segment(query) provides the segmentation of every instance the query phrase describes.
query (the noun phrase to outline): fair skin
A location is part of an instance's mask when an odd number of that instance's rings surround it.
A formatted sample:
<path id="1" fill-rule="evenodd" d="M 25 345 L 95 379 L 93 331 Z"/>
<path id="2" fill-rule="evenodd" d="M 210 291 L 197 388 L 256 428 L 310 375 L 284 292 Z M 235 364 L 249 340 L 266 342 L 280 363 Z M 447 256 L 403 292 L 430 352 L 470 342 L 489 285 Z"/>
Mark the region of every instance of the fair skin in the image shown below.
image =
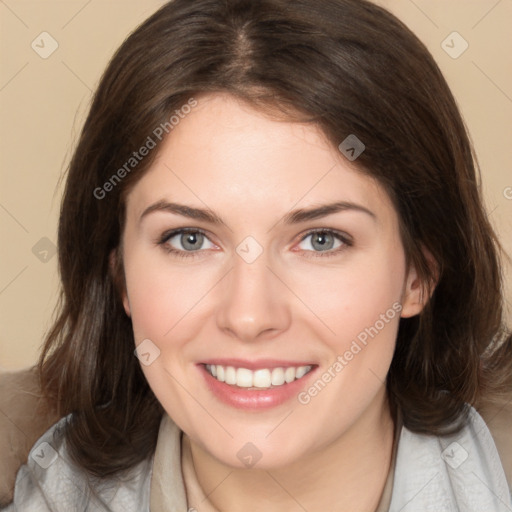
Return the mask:
<path id="1" fill-rule="evenodd" d="M 152 166 L 128 195 L 122 245 L 126 287 L 122 303 L 133 324 L 136 345 L 149 338 L 160 351 L 160 356 L 142 370 L 155 394 L 173 420 L 184 432 L 200 485 L 210 501 L 219 511 L 326 511 L 372 511 L 377 507 L 390 466 L 394 427 L 385 390 L 385 381 L 394 350 L 399 317 L 413 316 L 422 309 L 420 286 L 413 268 L 407 270 L 395 209 L 381 186 L 355 169 L 315 126 L 272 119 L 223 93 L 198 98 L 198 106 L 171 131 Z M 250 360 L 265 358 L 310 362 L 316 366 L 306 389 L 349 349 L 353 340 L 398 302 L 403 307 L 307 405 L 295 397 L 269 409 L 255 411 L 236 408 L 216 399 L 199 374 L 198 364 L 210 358 L 232 357 Z M 287 225 L 282 219 L 292 211 L 341 201 L 353 203 L 372 213 L 353 208 Z M 213 211 L 225 223 L 215 224 L 159 209 L 140 217 L 147 208 L 161 200 Z M 333 230 L 349 236 L 352 246 L 334 238 L 327 257 L 314 235 L 306 236 L 311 229 Z M 191 249 L 179 234 L 159 244 L 163 234 L 177 228 L 199 228 L 207 234 Z M 250 235 L 264 252 L 249 264 L 235 250 Z M 248 441 L 256 446 L 262 458 L 249 469 L 236 455 Z M 180 258 L 164 247 L 184 252 L 193 256 Z M 188 504 L 201 510 L 202 503 Z"/>

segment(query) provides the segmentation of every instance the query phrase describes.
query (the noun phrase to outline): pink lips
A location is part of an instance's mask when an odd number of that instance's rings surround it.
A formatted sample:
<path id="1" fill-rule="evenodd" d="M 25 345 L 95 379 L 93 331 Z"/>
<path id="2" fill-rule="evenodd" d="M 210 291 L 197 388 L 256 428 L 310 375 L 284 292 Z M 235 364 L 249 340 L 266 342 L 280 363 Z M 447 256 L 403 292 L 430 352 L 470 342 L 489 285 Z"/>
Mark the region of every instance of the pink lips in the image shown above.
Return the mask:
<path id="1" fill-rule="evenodd" d="M 301 378 L 289 383 L 267 389 L 250 389 L 226 384 L 217 380 L 205 368 L 205 364 L 240 367 L 252 370 L 263 368 L 271 369 L 276 367 L 307 366 L 309 363 L 271 360 L 247 361 L 236 359 L 212 359 L 197 365 L 198 370 L 200 371 L 208 389 L 212 395 L 223 403 L 235 408 L 250 411 L 260 411 L 281 405 L 296 397 L 298 393 L 307 387 L 312 375 L 316 372 L 317 366 L 310 363 L 313 367 L 311 371 Z"/>

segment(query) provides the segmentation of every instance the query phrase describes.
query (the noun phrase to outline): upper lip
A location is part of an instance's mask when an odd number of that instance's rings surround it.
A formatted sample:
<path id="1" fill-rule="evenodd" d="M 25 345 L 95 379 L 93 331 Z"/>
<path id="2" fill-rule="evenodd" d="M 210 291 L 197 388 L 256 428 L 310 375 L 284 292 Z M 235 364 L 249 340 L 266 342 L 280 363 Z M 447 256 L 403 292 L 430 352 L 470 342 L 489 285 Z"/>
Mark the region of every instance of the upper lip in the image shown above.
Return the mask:
<path id="1" fill-rule="evenodd" d="M 201 362 L 201 364 L 210 365 L 232 366 L 238 368 L 245 368 L 250 370 L 265 369 L 270 369 L 282 367 L 282 368 L 308 366 L 317 366 L 311 362 L 270 359 L 247 360 L 235 358 L 213 358 Z"/>

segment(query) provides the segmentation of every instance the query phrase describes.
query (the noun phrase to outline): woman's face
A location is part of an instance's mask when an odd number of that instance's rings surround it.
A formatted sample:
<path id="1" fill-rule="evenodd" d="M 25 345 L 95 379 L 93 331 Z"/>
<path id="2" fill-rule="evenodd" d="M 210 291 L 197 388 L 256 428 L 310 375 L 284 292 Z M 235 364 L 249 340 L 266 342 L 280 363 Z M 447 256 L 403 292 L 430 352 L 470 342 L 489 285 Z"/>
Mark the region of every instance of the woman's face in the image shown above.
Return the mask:
<path id="1" fill-rule="evenodd" d="M 419 312 L 418 287 L 413 270 L 407 274 L 396 212 L 382 186 L 355 170 L 339 151 L 329 145 L 315 126 L 272 120 L 224 93 L 198 98 L 198 105 L 173 128 L 153 165 L 128 195 L 126 224 L 123 236 L 123 255 L 126 283 L 125 310 L 131 317 L 142 368 L 152 389 L 169 415 L 196 444 L 223 463 L 242 468 L 252 457 L 261 458 L 257 466 L 270 468 L 294 462 L 336 442 L 373 409 L 382 408 L 385 400 L 384 384 L 393 353 L 400 316 L 410 316 Z"/>

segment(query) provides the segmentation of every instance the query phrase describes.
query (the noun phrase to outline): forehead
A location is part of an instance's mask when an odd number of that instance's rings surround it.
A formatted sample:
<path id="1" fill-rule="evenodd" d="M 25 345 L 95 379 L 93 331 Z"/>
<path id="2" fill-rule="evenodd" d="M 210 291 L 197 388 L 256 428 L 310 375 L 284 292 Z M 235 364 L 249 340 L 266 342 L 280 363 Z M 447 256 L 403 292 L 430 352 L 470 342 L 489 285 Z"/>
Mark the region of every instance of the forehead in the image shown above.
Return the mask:
<path id="1" fill-rule="evenodd" d="M 358 203 L 369 208 L 381 210 L 381 215 L 392 213 L 393 208 L 383 188 L 372 178 L 358 171 L 326 138 L 318 126 L 271 118 L 228 94 L 216 94 L 198 98 L 198 105 L 175 126 L 163 143 L 153 164 L 129 194 L 127 200 L 128 211 L 139 215 L 150 203 L 161 200 L 186 202 L 192 206 L 210 208 L 232 217 L 249 218 L 279 215 L 294 206 L 303 208 L 321 203 L 344 200 Z"/>

